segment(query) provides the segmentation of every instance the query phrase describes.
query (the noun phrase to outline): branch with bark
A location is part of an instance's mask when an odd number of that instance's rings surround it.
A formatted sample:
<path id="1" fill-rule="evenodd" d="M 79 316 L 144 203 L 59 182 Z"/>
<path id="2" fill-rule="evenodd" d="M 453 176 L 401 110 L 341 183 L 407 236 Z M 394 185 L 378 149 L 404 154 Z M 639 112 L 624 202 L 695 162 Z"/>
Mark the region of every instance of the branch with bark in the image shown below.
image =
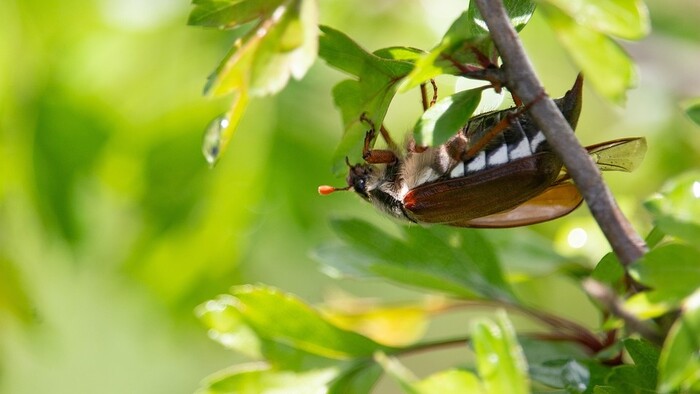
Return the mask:
<path id="1" fill-rule="evenodd" d="M 489 29 L 492 38 L 501 56 L 505 73 L 505 85 L 527 105 L 531 116 L 543 132 L 554 151 L 559 155 L 586 202 L 593 216 L 622 264 L 628 266 L 646 253 L 648 249 L 644 241 L 620 210 L 609 189 L 603 181 L 599 170 L 586 151 L 577 140 L 571 127 L 551 99 L 544 93 L 544 89 L 537 77 L 517 33 L 511 24 L 501 0 L 475 0 L 478 7 Z"/>

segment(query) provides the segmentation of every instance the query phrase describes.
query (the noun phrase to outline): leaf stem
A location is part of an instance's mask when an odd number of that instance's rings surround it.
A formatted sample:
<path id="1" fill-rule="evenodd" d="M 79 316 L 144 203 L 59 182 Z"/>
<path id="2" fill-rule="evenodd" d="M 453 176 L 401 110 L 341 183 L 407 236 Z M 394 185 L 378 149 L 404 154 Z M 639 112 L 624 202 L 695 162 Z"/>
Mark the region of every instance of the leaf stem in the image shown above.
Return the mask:
<path id="1" fill-rule="evenodd" d="M 461 337 L 447 339 L 443 339 L 418 343 L 402 349 L 394 353 L 394 355 L 409 355 L 417 353 L 460 345 L 466 345 L 471 339 L 470 335 L 469 336 Z"/>
<path id="2" fill-rule="evenodd" d="M 549 96 L 543 95 L 544 89 L 535 74 L 533 67 L 526 54 L 523 46 L 505 11 L 501 0 L 475 0 L 478 8 L 488 27 L 492 38 L 503 60 L 508 88 L 524 101 L 525 105 L 531 105 L 529 112 L 546 137 L 548 142 L 563 161 L 568 171 L 587 203 L 591 212 L 622 264 L 627 266 L 644 255 L 648 249 L 645 243 L 621 212 L 608 188 L 604 183 L 598 169 L 585 150 L 577 140 L 572 129 Z"/>

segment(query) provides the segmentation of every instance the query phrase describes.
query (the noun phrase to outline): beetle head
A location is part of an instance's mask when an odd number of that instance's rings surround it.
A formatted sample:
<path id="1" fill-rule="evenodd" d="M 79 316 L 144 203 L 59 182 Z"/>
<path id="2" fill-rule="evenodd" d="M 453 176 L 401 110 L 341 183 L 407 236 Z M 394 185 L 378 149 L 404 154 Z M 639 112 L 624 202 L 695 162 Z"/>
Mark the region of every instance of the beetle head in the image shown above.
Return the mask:
<path id="1" fill-rule="evenodd" d="M 318 188 L 319 194 L 323 195 L 327 195 L 337 191 L 346 191 L 352 189 L 365 200 L 369 201 L 369 196 L 367 188 L 368 182 L 374 170 L 373 166 L 369 164 L 357 164 L 351 165 L 346 157 L 346 163 L 349 169 L 348 176 L 346 177 L 347 187 L 339 188 L 325 185 Z"/>

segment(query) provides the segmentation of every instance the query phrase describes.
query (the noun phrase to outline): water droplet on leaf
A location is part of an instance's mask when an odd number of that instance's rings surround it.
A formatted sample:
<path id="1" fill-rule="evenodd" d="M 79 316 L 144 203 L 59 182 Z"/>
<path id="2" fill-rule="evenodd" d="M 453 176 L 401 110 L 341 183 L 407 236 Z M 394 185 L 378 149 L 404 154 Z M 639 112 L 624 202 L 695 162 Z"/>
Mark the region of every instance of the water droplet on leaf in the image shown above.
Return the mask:
<path id="1" fill-rule="evenodd" d="M 218 160 L 223 147 L 223 137 L 222 139 L 223 131 L 229 126 L 229 118 L 225 115 L 221 115 L 214 119 L 209 125 L 205 131 L 202 147 L 202 152 L 206 160 L 210 167 L 214 166 Z"/>

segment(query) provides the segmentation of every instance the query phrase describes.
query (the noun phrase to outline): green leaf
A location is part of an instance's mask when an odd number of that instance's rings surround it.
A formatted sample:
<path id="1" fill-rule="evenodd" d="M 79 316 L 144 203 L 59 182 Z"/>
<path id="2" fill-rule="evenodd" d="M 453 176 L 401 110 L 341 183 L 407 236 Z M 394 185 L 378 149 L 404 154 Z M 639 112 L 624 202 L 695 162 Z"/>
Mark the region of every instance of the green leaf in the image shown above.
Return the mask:
<path id="1" fill-rule="evenodd" d="M 346 35 L 327 26 L 321 26 L 319 54 L 329 65 L 356 77 L 356 79 L 345 80 L 336 85 L 333 90 L 333 95 L 336 106 L 341 110 L 344 127 L 344 134 L 334 156 L 334 171 L 338 172 L 345 167 L 344 159 L 347 155 L 354 160 L 360 160 L 361 149 L 365 133 L 369 126 L 360 122 L 363 113 L 379 128 L 382 123 L 389 106 L 397 90 L 399 82 L 413 69 L 412 61 L 415 56 L 415 50 L 408 48 L 401 49 L 393 48 L 378 51 L 379 55 L 367 52 Z M 395 55 L 397 59 L 388 57 Z"/>
<path id="2" fill-rule="evenodd" d="M 624 101 L 626 90 L 634 86 L 637 79 L 636 71 L 633 62 L 621 47 L 606 35 L 579 24 L 575 19 L 549 4 L 543 3 L 540 8 L 559 40 L 577 65 L 597 92 L 609 100 L 619 103 Z"/>
<path id="3" fill-rule="evenodd" d="M 650 23 L 648 11 L 643 1 L 639 0 L 539 0 L 540 4 L 545 2 L 558 8 L 572 18 L 576 19 L 577 23 L 602 33 L 633 40 L 643 38 L 650 30 Z"/>
<path id="4" fill-rule="evenodd" d="M 471 1 L 467 10 L 455 20 L 442 39 L 439 45 L 417 61 L 414 69 L 400 90 L 405 91 L 439 75 L 445 74 L 462 75 L 469 69 L 484 67 L 483 60 L 496 64 L 497 51 L 490 38 L 486 25 L 477 8 L 475 2 Z M 535 4 L 528 0 L 505 0 L 504 5 L 514 27 L 519 31 L 525 26 L 534 11 Z"/>
<path id="5" fill-rule="evenodd" d="M 653 291 L 644 291 L 635 294 L 626 299 L 624 305 L 625 309 L 639 318 L 644 320 L 651 319 L 661 316 L 677 308 L 678 301 L 677 297 L 670 297 L 662 291 L 661 292 L 651 290 Z"/>
<path id="6" fill-rule="evenodd" d="M 664 240 L 666 234 L 657 227 L 653 227 L 645 239 L 645 241 L 649 248 L 652 249 L 656 247 L 660 242 Z"/>
<path id="7" fill-rule="evenodd" d="M 439 101 L 433 106 L 423 113 L 414 129 L 414 134 L 416 141 L 419 145 L 437 146 L 444 143 L 451 137 L 455 135 L 459 129 L 465 125 L 474 112 L 480 101 L 482 88 L 476 88 L 458 92 Z"/>
<path id="8" fill-rule="evenodd" d="M 426 53 L 424 51 L 416 48 L 406 47 L 402 47 L 398 46 L 396 47 L 389 47 L 380 49 L 373 52 L 374 55 L 385 59 L 395 60 L 406 61 L 413 63 L 418 59 Z"/>
<path id="9" fill-rule="evenodd" d="M 657 228 L 663 233 L 677 237 L 695 244 L 700 237 L 700 171 L 694 170 L 681 175 L 666 183 L 660 192 L 653 196 L 644 203 L 645 207 L 654 217 Z"/>
<path id="10" fill-rule="evenodd" d="M 317 7 L 314 0 L 290 0 L 274 8 L 267 9 L 266 13 L 260 15 L 260 20 L 257 26 L 236 42 L 210 79 L 204 91 L 214 96 L 244 92 L 251 96 L 262 96 L 278 92 L 285 86 L 290 76 L 301 79 L 315 59 L 317 48 Z"/>
<path id="11" fill-rule="evenodd" d="M 682 313 L 670 330 L 661 353 L 659 363 L 659 392 L 670 392 L 678 389 L 684 392 L 700 392 L 700 290 L 696 290 L 693 295 L 686 300 L 682 309 Z"/>
<path id="12" fill-rule="evenodd" d="M 654 393 L 657 385 L 657 377 L 658 373 L 657 366 L 659 358 L 659 350 L 655 345 L 643 340 L 627 338 L 623 341 L 625 348 L 634 362 L 634 365 L 624 365 L 613 368 L 612 372 L 608 379 L 607 383 L 620 392 L 639 393 Z"/>
<path id="13" fill-rule="evenodd" d="M 551 387 L 564 389 L 569 393 L 583 393 L 591 387 L 591 378 L 588 366 L 574 359 L 568 359 L 564 360 L 554 360 L 534 366 L 530 367 L 530 378 Z"/>
<path id="14" fill-rule="evenodd" d="M 254 286 L 248 285 L 233 288 L 232 293 L 235 298 L 235 306 L 244 320 L 259 337 L 313 354 L 328 358 L 339 359 L 345 359 L 355 357 L 368 357 L 376 351 L 390 349 L 356 333 L 338 328 L 323 318 L 320 313 L 294 296 L 266 286 Z"/>
<path id="15" fill-rule="evenodd" d="M 700 282 L 700 250 L 688 245 L 678 244 L 668 244 L 652 250 L 630 267 L 630 275 L 636 280 L 643 284 L 652 288 L 660 297 L 670 300 L 679 300 L 689 295 L 697 289 Z"/>
<path id="16" fill-rule="evenodd" d="M 503 277 L 498 259 L 492 246 L 477 231 L 464 229 L 459 231 L 438 227 L 426 228 L 415 226 L 401 226 L 402 238 L 390 235 L 364 221 L 352 220 L 335 220 L 331 223 L 335 231 L 347 245 L 325 247 L 316 251 L 316 256 L 323 262 L 337 275 L 344 273 L 359 274 L 365 277 L 383 277 L 397 282 L 439 291 L 464 298 L 479 297 L 504 300 L 514 300 L 514 295 Z"/>
<path id="17" fill-rule="evenodd" d="M 684 108 L 685 113 L 696 125 L 700 125 L 700 98 L 696 98 L 684 104 L 685 110 Z"/>
<path id="18" fill-rule="evenodd" d="M 202 387 L 198 390 L 196 394 L 228 394 L 251 393 L 271 394 L 283 392 L 290 393 L 304 393 L 313 394 L 326 391 L 330 382 L 338 375 L 338 368 L 328 368 L 298 372 L 274 370 L 264 363 L 241 364 L 207 377 L 202 383 Z"/>
<path id="19" fill-rule="evenodd" d="M 380 365 L 373 361 L 364 361 L 358 363 L 354 366 L 345 370 L 337 379 L 333 381 L 328 390 L 328 394 L 364 394 L 369 393 L 380 377 L 382 373 L 382 369 Z"/>
<path id="20" fill-rule="evenodd" d="M 622 285 L 621 282 L 625 275 L 624 269 L 614 253 L 610 252 L 605 255 L 596 266 L 591 275 L 592 279 L 607 284 L 613 288 L 618 288 Z"/>
<path id="21" fill-rule="evenodd" d="M 191 12 L 188 20 L 188 24 L 225 29 L 238 27 L 248 22 L 270 15 L 284 0 L 193 0 L 195 7 Z"/>
<path id="22" fill-rule="evenodd" d="M 653 344 L 648 341 L 641 339 L 635 339 L 629 338 L 622 341 L 625 347 L 625 348 L 637 367 L 652 368 L 655 370 L 659 360 L 659 350 L 656 345 Z M 656 375 L 654 372 L 653 377 L 655 382 Z"/>
<path id="23" fill-rule="evenodd" d="M 571 343 L 536 340 L 520 336 L 519 340 L 528 363 L 529 378 L 553 388 L 567 389 L 570 393 L 583 392 L 597 382 L 604 382 L 605 372 L 595 368 L 598 364 L 585 360 L 588 355 L 578 345 Z"/>
<path id="24" fill-rule="evenodd" d="M 237 351 L 253 359 L 259 359 L 263 357 L 261 340 L 257 336 L 253 330 L 246 324 L 236 304 L 236 299 L 230 295 L 220 295 L 220 296 L 201 305 L 196 308 L 195 313 L 208 329 L 209 336 L 214 340 L 226 347 Z"/>
<path id="25" fill-rule="evenodd" d="M 216 141 L 213 162 L 223 152 L 236 129 L 251 97 L 265 96 L 279 92 L 287 83 L 290 77 L 301 79 L 315 60 L 318 46 L 317 5 L 315 0 L 289 0 L 285 1 L 235 0 L 226 1 L 212 0 L 197 0 L 195 8 L 190 16 L 190 23 L 208 26 L 233 27 L 252 20 L 257 20 L 256 25 L 237 41 L 209 79 L 205 87 L 205 93 L 214 96 L 233 94 L 234 98 L 230 110 L 226 113 L 227 125 L 221 131 Z M 209 155 L 213 152 L 205 152 L 205 156 Z"/>
<path id="26" fill-rule="evenodd" d="M 201 305 L 196 310 L 197 315 L 207 327 L 209 336 L 223 346 L 236 351 L 252 359 L 259 360 L 264 359 L 271 366 L 278 369 L 301 370 L 328 366 L 328 360 L 281 342 L 276 338 L 260 337 L 247 322 L 239 309 L 240 305 L 237 299 L 230 295 L 222 295 Z"/>
<path id="27" fill-rule="evenodd" d="M 455 369 L 451 369 L 433 374 L 422 380 L 412 384 L 413 388 L 419 393 L 430 394 L 434 393 L 447 394 L 453 394 L 472 393 L 476 394 L 485 392 L 478 378 L 472 373 L 468 371 Z"/>
<path id="28" fill-rule="evenodd" d="M 472 332 L 472 343 L 476 357 L 477 370 L 485 388 L 485 393 L 529 393 L 529 381 L 527 371 L 527 364 L 522 349 L 518 343 L 514 329 L 504 313 L 500 310 L 497 323 L 486 321 L 478 322 Z"/>

